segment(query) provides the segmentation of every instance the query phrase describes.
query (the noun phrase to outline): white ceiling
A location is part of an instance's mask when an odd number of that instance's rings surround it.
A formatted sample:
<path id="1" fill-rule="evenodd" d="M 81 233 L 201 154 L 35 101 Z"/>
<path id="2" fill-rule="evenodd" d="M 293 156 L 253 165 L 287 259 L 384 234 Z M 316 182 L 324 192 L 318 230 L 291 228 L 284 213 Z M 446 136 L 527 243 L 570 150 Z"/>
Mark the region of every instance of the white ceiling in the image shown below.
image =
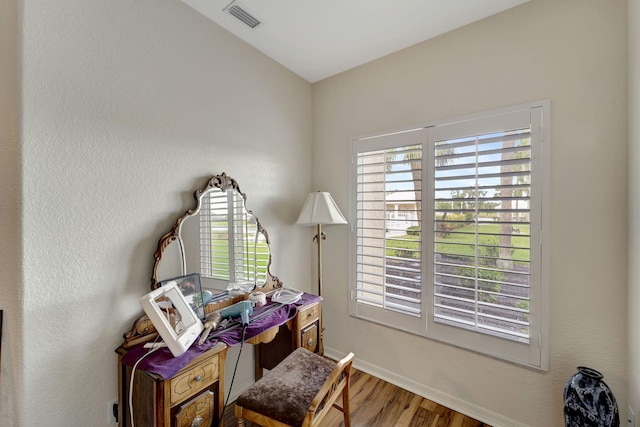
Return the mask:
<path id="1" fill-rule="evenodd" d="M 223 10 L 232 0 L 182 0 L 186 3 L 224 28 L 305 79 L 312 83 L 410 46 L 526 2 L 527 0 L 241 0 L 234 2 L 262 22 L 253 30 Z"/>

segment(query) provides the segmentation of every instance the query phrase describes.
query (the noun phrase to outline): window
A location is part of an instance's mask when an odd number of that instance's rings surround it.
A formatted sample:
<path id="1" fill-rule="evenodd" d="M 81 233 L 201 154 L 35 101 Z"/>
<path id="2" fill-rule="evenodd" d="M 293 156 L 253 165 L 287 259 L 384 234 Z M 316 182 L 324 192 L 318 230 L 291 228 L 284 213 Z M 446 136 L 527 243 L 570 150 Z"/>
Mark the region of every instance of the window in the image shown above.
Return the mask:
<path id="1" fill-rule="evenodd" d="M 541 237 L 548 220 L 546 197 L 548 154 L 548 130 L 549 102 L 540 102 L 507 110 L 431 124 L 412 129 L 353 140 L 352 185 L 355 205 L 352 232 L 353 267 L 350 312 L 354 316 L 532 367 L 546 369 L 548 365 L 546 300 L 547 290 L 545 251 Z"/>

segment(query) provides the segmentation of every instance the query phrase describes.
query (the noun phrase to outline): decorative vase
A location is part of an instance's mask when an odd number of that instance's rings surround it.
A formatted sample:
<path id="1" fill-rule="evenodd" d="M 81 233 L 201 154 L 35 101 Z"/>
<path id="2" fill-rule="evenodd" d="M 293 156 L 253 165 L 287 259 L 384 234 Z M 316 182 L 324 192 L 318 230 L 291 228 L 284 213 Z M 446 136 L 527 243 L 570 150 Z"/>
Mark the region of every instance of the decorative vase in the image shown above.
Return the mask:
<path id="1" fill-rule="evenodd" d="M 565 426 L 570 427 L 620 427 L 619 416 L 617 403 L 610 389 L 602 379 L 604 375 L 593 369 L 586 367 L 578 367 L 578 372 L 570 377 L 564 388 L 564 408 Z"/>

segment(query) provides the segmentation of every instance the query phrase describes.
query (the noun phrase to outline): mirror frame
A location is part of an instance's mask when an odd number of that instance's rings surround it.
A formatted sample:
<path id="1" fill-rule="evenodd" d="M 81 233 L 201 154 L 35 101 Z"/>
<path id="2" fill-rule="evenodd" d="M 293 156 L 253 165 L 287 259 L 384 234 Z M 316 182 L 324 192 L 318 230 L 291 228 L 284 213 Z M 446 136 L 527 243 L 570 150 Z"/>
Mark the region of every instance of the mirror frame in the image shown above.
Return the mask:
<path id="1" fill-rule="evenodd" d="M 223 171 L 221 174 L 212 176 L 207 182 L 205 186 L 195 191 L 194 196 L 196 202 L 195 207 L 187 211 L 185 214 L 178 218 L 174 226 L 160 238 L 154 257 L 155 260 L 152 273 L 151 284 L 151 290 L 155 290 L 160 286 L 159 282 L 167 278 L 158 279 L 157 275 L 158 269 L 164 250 L 172 243 L 180 240 L 180 232 L 183 221 L 188 218 L 199 212 L 202 202 L 202 197 L 208 190 L 219 189 L 225 192 L 230 189 L 235 190 L 238 194 L 242 196 L 245 210 L 255 218 L 257 226 L 257 232 L 263 234 L 266 243 L 269 248 L 269 256 L 266 269 L 266 279 L 264 285 L 255 287 L 254 290 L 258 289 L 263 292 L 268 292 L 278 288 L 282 288 L 282 283 L 278 277 L 272 275 L 270 271 L 272 260 L 270 245 L 270 240 L 267 232 L 252 211 L 246 208 L 246 194 L 241 191 L 238 182 Z"/>

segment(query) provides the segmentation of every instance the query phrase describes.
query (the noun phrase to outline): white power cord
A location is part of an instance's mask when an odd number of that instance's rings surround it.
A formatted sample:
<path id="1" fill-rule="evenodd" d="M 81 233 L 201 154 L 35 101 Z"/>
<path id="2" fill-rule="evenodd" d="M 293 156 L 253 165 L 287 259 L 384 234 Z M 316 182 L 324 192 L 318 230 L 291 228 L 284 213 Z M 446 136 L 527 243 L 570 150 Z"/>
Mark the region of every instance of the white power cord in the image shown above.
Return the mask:
<path id="1" fill-rule="evenodd" d="M 138 365 L 143 359 L 159 349 L 163 347 L 159 346 L 153 346 L 148 352 L 140 357 L 133 366 L 132 369 L 130 379 L 129 396 L 128 396 L 131 427 L 134 427 L 134 421 L 133 400 L 133 389 L 135 376 L 135 372 Z"/>

